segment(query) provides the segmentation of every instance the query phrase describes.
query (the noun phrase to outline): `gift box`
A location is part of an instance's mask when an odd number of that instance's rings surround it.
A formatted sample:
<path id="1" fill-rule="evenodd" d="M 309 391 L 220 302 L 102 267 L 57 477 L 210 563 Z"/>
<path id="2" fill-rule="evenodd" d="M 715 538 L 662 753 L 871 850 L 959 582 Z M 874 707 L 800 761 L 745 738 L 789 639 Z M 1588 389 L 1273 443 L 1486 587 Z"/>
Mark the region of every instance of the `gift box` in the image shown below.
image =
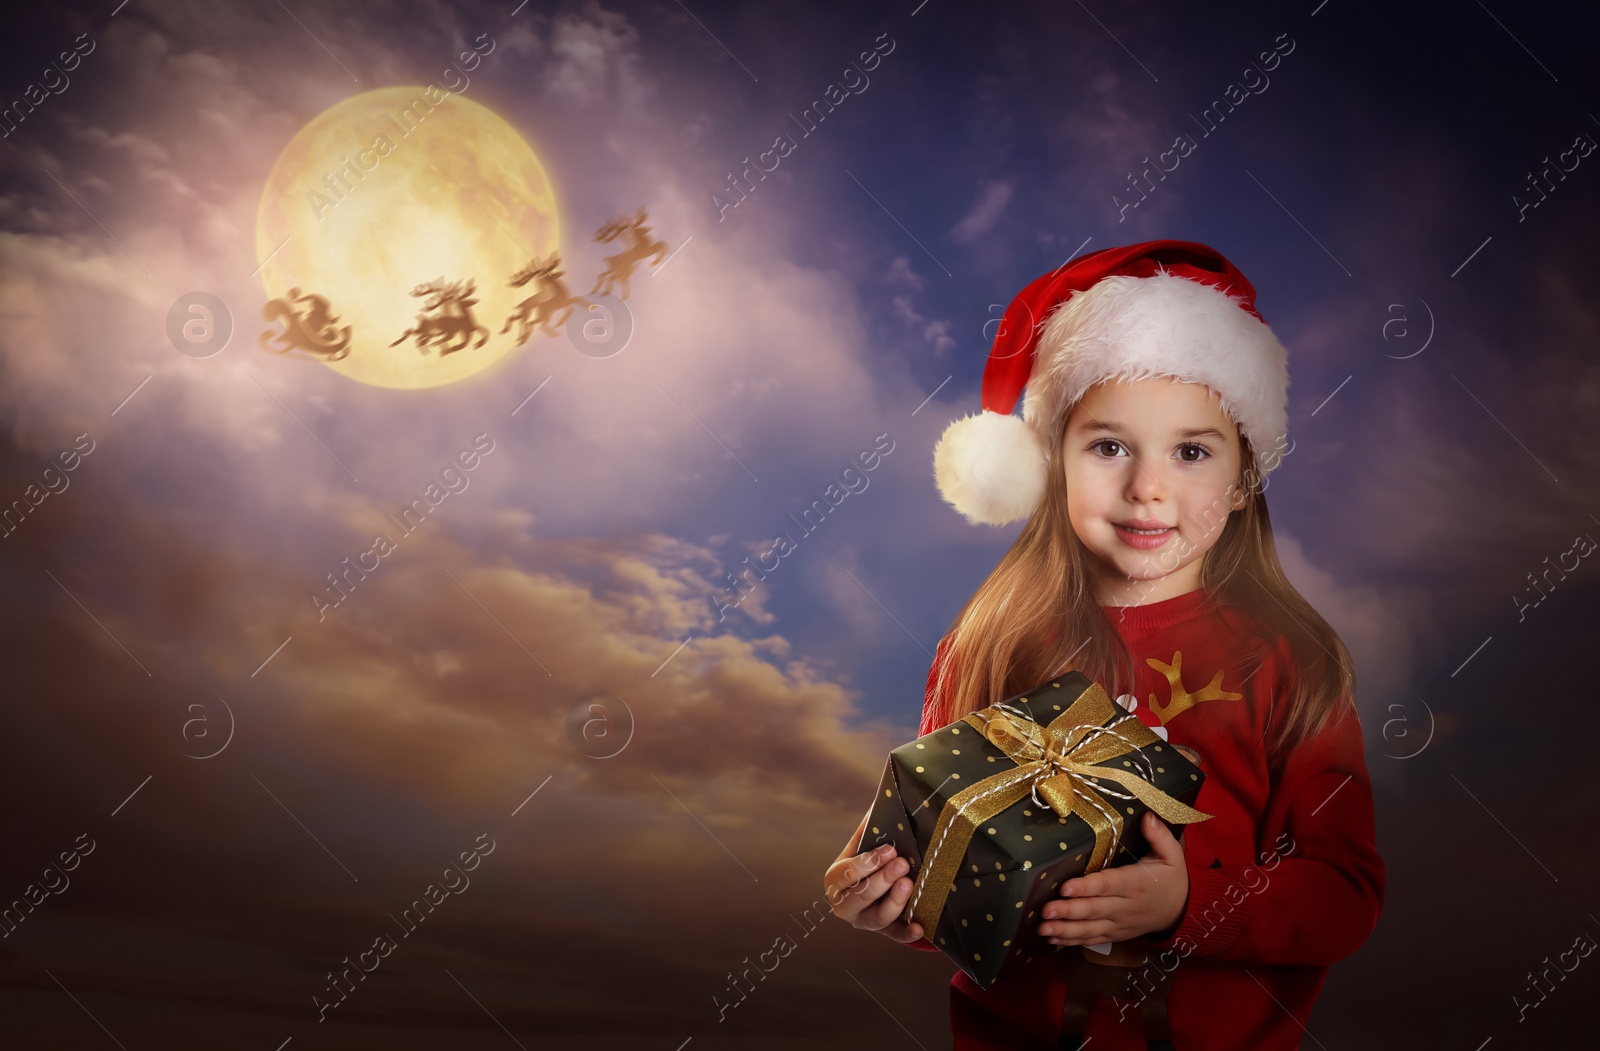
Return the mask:
<path id="1" fill-rule="evenodd" d="M 915 885 L 901 918 L 921 923 L 925 936 L 985 990 L 1026 962 L 1055 948 L 1038 932 L 1041 908 L 1066 880 L 1110 866 L 1133 863 L 1149 849 L 1140 827 L 1147 809 L 1177 826 L 1210 818 L 1189 806 L 1205 779 L 1198 766 L 1110 699 L 1101 686 L 1074 670 L 892 750 L 855 854 L 889 843 L 908 861 Z"/>

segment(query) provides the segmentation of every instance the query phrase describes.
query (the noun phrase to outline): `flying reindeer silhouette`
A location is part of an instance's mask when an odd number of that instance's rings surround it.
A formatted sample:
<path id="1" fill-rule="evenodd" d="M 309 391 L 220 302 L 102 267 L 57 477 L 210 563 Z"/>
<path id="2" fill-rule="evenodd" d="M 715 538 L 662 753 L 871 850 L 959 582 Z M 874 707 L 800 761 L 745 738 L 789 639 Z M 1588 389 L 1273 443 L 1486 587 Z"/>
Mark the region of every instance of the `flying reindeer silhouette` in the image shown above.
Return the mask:
<path id="1" fill-rule="evenodd" d="M 509 287 L 520 287 L 534 281 L 534 294 L 520 302 L 515 310 L 507 319 L 500 333 L 506 333 L 515 323 L 520 325 L 516 346 L 526 342 L 536 328 L 547 335 L 557 336 L 556 326 L 563 324 L 576 302 L 591 306 L 592 302 L 585 297 L 572 295 L 564 279 L 559 252 L 553 252 L 546 258 L 534 257 L 526 268 L 516 272 L 508 283 Z"/>
<path id="2" fill-rule="evenodd" d="M 436 347 L 440 357 L 466 348 L 476 334 L 479 338 L 473 349 L 481 348 L 490 336 L 489 329 L 476 323 L 470 308 L 479 301 L 471 296 L 475 288 L 475 279 L 446 284 L 442 276 L 433 282 L 417 286 L 409 294 L 414 297 L 426 297 L 424 312 L 417 315 L 417 325 L 406 330 L 390 347 L 397 346 L 413 335 L 419 352 L 425 354 Z M 439 311 L 430 317 L 425 311 Z"/>
<path id="3" fill-rule="evenodd" d="M 620 298 L 626 299 L 629 293 L 629 279 L 635 268 L 648 259 L 656 266 L 667 253 L 667 243 L 652 238 L 650 228 L 644 224 L 648 216 L 643 206 L 632 216 L 623 216 L 606 223 L 596 233 L 594 241 L 608 244 L 623 235 L 629 236 L 631 244 L 622 252 L 605 258 L 606 266 L 599 276 L 590 295 L 607 295 L 612 293 L 614 286 L 620 283 L 622 290 Z"/>

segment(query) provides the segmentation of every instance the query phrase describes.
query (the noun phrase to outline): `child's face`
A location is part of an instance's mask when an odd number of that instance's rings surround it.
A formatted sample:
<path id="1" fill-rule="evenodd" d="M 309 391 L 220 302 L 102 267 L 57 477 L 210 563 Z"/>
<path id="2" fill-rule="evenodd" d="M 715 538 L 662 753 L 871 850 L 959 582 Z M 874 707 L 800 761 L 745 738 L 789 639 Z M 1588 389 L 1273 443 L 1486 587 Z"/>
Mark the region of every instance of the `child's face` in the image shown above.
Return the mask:
<path id="1" fill-rule="evenodd" d="M 1241 484 L 1241 451 L 1237 428 L 1222 410 L 1218 395 L 1207 386 L 1162 377 L 1133 381 L 1106 381 L 1090 389 L 1069 416 L 1062 449 L 1071 527 L 1091 554 L 1090 567 L 1102 605 L 1144 604 L 1185 594 L 1200 587 L 1201 558 L 1219 539 L 1231 511 L 1243 507 L 1249 496 Z"/>

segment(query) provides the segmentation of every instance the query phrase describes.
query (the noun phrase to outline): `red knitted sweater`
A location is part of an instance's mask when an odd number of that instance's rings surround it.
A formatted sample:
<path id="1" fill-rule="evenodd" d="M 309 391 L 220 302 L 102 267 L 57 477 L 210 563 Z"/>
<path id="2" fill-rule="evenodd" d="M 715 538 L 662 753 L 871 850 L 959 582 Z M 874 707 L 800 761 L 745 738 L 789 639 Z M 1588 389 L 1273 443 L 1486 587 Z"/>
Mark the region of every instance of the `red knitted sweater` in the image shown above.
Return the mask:
<path id="1" fill-rule="evenodd" d="M 1288 646 L 1280 637 L 1272 646 L 1255 637 L 1247 618 L 1202 590 L 1141 606 L 1103 607 L 1136 660 L 1136 714 L 1151 727 L 1164 726 L 1170 741 L 1199 751 L 1206 778 L 1193 805 L 1214 817 L 1182 829 L 1190 890 L 1185 911 L 1171 935 L 1157 942 L 1157 966 L 1174 973 L 1167 1006 L 1171 1040 L 1181 1051 L 1298 1048 L 1330 964 L 1353 953 L 1372 932 L 1382 906 L 1385 868 L 1376 848 L 1372 798 L 1359 721 L 1348 707 L 1275 769 L 1268 766 L 1263 740 L 1279 724 L 1294 671 Z M 985 992 L 958 970 L 951 981 L 951 1021 L 955 1049 L 1056 1048 L 1065 996 L 1049 954 Z M 1097 1000 L 1084 1035 L 1096 1051 L 1146 1048 L 1136 1002 Z M 932 691 L 947 645 L 941 642 L 928 682 L 920 735 L 952 722 Z M 938 951 L 923 938 L 912 947 Z"/>

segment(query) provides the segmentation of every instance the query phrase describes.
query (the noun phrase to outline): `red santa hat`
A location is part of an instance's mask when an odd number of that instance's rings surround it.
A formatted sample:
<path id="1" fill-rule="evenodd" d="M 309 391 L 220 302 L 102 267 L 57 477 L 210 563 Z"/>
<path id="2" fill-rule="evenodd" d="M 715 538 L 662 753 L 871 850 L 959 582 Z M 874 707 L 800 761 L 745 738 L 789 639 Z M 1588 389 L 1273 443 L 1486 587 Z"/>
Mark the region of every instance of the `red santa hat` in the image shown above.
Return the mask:
<path id="1" fill-rule="evenodd" d="M 1160 240 L 1095 251 L 1031 282 L 1008 306 L 991 349 L 982 382 L 982 411 L 951 422 L 933 450 L 936 482 L 942 497 L 973 523 L 999 525 L 1030 517 L 1045 493 L 1047 446 L 1059 417 L 1096 383 L 1113 378 L 1132 380 L 1161 376 L 1206 385 L 1218 393 L 1223 409 L 1249 440 L 1262 478 L 1281 460 L 1281 441 L 1286 437 L 1287 353 L 1255 308 L 1255 288 L 1225 257 L 1206 245 L 1188 241 Z M 1019 395 L 1024 395 L 1022 418 L 1011 415 Z"/>

